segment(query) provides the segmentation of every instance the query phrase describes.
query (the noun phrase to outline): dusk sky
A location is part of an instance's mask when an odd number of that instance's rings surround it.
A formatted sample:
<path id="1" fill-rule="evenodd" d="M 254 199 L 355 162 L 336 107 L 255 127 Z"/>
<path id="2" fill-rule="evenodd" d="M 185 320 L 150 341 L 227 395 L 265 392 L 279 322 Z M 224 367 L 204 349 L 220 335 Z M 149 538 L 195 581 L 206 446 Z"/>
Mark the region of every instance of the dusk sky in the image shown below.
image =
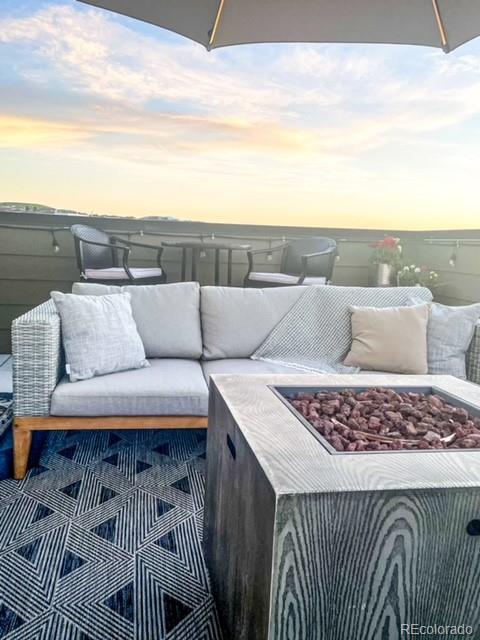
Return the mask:
<path id="1" fill-rule="evenodd" d="M 36 202 L 61 208 L 116 215 L 164 215 L 216 222 L 411 229 L 480 228 L 480 42 L 479 38 L 448 55 L 436 50 L 411 46 L 341 45 L 248 45 L 206 52 L 201 46 L 169 32 L 69 0 L 1 0 L 0 9 L 0 201 Z"/>

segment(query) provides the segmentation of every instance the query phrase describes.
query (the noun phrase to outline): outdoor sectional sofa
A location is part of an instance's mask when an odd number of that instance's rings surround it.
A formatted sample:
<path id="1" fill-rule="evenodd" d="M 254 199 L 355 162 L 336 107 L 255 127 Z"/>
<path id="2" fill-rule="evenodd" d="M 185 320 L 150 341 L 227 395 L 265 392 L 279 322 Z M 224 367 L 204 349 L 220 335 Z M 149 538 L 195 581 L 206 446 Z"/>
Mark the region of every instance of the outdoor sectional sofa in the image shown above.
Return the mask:
<path id="1" fill-rule="evenodd" d="M 15 405 L 14 450 L 14 474 L 17 479 L 25 477 L 33 431 L 42 430 L 174 428 L 206 428 L 208 411 L 208 381 L 211 374 L 243 374 L 292 373 L 291 367 L 249 358 L 303 294 L 306 287 L 299 286 L 274 289 L 249 289 L 207 286 L 202 287 L 197 283 L 178 283 L 153 287 L 130 287 L 134 315 L 151 367 L 106 375 L 77 382 L 69 382 L 65 375 L 60 318 L 52 301 L 48 301 L 15 320 L 12 329 L 13 353 L 14 358 L 13 377 Z M 468 378 L 480 383 L 480 331 L 477 327 L 468 356 Z M 95 295 L 119 292 L 119 288 L 93 284 L 75 283 L 73 293 Z"/>

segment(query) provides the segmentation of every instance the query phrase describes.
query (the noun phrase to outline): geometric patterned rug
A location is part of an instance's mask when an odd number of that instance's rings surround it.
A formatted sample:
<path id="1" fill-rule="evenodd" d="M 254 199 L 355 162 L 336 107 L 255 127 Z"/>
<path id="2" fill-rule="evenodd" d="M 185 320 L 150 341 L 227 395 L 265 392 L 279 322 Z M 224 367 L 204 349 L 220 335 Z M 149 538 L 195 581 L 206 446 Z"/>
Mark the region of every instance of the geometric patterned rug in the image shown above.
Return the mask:
<path id="1" fill-rule="evenodd" d="M 114 431 L 50 432 L 37 467 L 31 470 L 23 481 L 4 480 L 0 482 L 0 639 L 13 640 L 220 640 L 221 636 L 202 551 L 202 533 L 206 432 L 202 430 L 143 430 L 139 431 Z"/>

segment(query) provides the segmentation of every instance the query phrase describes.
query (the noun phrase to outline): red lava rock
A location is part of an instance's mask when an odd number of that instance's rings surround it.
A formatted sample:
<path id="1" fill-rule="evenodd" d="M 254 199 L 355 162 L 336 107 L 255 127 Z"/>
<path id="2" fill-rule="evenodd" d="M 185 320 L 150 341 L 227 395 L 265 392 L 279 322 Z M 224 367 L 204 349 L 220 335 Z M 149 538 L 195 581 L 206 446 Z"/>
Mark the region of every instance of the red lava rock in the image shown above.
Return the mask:
<path id="1" fill-rule="evenodd" d="M 418 443 L 418 448 L 421 449 L 429 449 L 430 447 L 430 443 L 423 439 Z"/>
<path id="2" fill-rule="evenodd" d="M 468 413 L 465 409 L 461 408 L 455 408 L 453 412 L 454 418 L 459 422 L 462 424 L 465 424 L 469 418 L 469 414 Z"/>
<path id="3" fill-rule="evenodd" d="M 433 395 L 428 395 L 427 398 L 427 402 L 433 407 L 439 408 L 440 409 L 442 408 L 444 403 L 440 397 Z"/>
<path id="4" fill-rule="evenodd" d="M 344 403 L 340 408 L 340 412 L 343 416 L 347 417 L 350 416 L 352 409 L 352 407 L 346 403 Z"/>
<path id="5" fill-rule="evenodd" d="M 470 434 L 470 435 L 457 441 L 458 446 L 462 448 L 475 448 L 480 447 L 480 434 Z"/>
<path id="6" fill-rule="evenodd" d="M 405 435 L 410 436 L 418 436 L 418 432 L 417 429 L 412 422 L 406 422 L 404 429 L 404 431 Z"/>
<path id="7" fill-rule="evenodd" d="M 349 428 L 349 427 L 339 424 L 337 424 L 336 427 L 336 431 L 339 435 L 343 437 L 347 437 L 351 431 Z"/>
<path id="8" fill-rule="evenodd" d="M 422 421 L 417 423 L 416 428 L 418 436 L 419 435 L 424 435 L 428 432 L 427 431 L 431 429 L 433 425 L 430 423 L 423 420 Z"/>
<path id="9" fill-rule="evenodd" d="M 349 388 L 343 391 L 323 391 L 315 394 L 301 393 L 290 399 L 291 403 L 336 450 L 350 452 L 425 449 L 467 449 L 480 448 L 480 417 L 470 415 L 465 409 L 451 405 L 440 396 L 401 392 L 386 388 L 374 388 L 359 392 Z"/>
<path id="10" fill-rule="evenodd" d="M 308 401 L 313 401 L 315 398 L 315 396 L 316 395 L 303 392 L 299 394 L 298 395 L 298 399 Z"/>
<path id="11" fill-rule="evenodd" d="M 338 451 L 343 451 L 344 449 L 343 445 L 339 437 L 331 437 L 329 440 L 330 444 Z"/>
<path id="12" fill-rule="evenodd" d="M 457 434 L 457 438 L 464 438 L 472 433 L 473 433 L 473 428 L 469 427 L 460 426 L 455 429 L 455 433 Z"/>
<path id="13" fill-rule="evenodd" d="M 333 415 L 337 412 L 337 408 L 336 404 L 328 402 L 323 402 L 322 405 L 322 410 L 324 414 L 329 415 Z"/>
<path id="14" fill-rule="evenodd" d="M 387 411 L 384 416 L 394 424 L 396 424 L 402 420 L 403 418 L 401 413 L 394 411 Z"/>

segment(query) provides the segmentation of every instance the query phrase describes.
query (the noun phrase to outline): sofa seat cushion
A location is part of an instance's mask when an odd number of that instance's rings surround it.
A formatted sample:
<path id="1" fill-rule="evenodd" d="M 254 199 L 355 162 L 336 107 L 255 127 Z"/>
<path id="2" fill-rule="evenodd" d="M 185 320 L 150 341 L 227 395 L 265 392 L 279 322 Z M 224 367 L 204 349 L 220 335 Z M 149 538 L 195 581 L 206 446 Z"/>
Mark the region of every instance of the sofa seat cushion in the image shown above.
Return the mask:
<path id="1" fill-rule="evenodd" d="M 56 416 L 110 416 L 151 415 L 183 415 L 206 416 L 208 412 L 208 388 L 198 361 L 181 359 L 152 359 L 148 368 L 106 375 L 88 380 L 70 383 L 66 377 L 58 384 L 52 396 L 50 414 Z"/>
<path id="2" fill-rule="evenodd" d="M 201 291 L 201 301 L 200 305 L 203 339 L 203 360 L 215 360 L 225 358 L 249 358 L 302 295 L 306 291 L 306 287 L 300 286 L 261 289 L 212 286 L 202 286 Z"/>
<path id="3" fill-rule="evenodd" d="M 202 367 L 205 378 L 208 381 L 210 375 L 215 374 L 243 375 L 248 374 L 291 374 L 308 373 L 308 372 L 278 364 L 248 359 L 239 358 L 241 359 L 225 359 L 206 361 L 202 361 Z"/>
<path id="4" fill-rule="evenodd" d="M 300 276 L 291 275 L 282 273 L 260 272 L 250 272 L 248 277 L 250 281 L 267 282 L 284 285 L 290 285 L 292 286 L 297 284 Z M 302 285 L 322 285 L 326 284 L 326 277 L 306 277 L 302 283 Z"/>
<path id="5" fill-rule="evenodd" d="M 110 267 L 112 268 L 98 269 L 85 269 L 85 276 L 87 279 L 100 280 L 124 280 L 129 281 L 129 276 L 123 267 Z M 140 279 L 161 277 L 163 273 L 162 268 L 130 268 L 130 271 L 135 279 Z"/>

